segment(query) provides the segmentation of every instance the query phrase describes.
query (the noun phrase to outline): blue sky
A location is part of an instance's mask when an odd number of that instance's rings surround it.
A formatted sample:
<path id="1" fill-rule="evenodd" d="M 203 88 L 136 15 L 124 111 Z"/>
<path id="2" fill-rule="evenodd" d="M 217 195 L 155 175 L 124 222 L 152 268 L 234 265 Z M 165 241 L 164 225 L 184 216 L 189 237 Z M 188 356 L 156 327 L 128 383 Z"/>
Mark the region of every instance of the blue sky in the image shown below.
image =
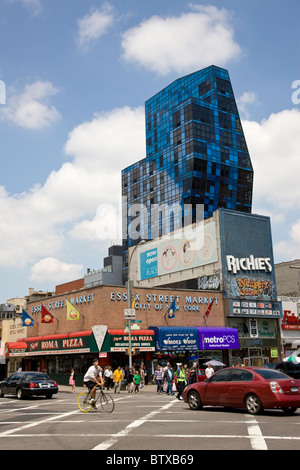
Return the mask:
<path id="1" fill-rule="evenodd" d="M 151 96 L 177 78 L 212 64 L 219 65 L 229 70 L 255 172 L 253 212 L 271 216 L 275 262 L 300 258 L 300 215 L 299 211 L 300 187 L 300 116 L 299 23 L 300 5 L 298 0 L 231 0 L 206 2 L 177 0 L 143 2 L 136 0 L 101 1 L 97 0 L 0 0 L 0 80 L 6 84 L 6 100 L 0 99 L 0 159 L 0 302 L 26 295 L 29 287 L 51 291 L 59 283 L 82 277 L 87 268 L 100 269 L 110 242 L 117 242 L 119 237 L 102 240 L 103 217 L 109 213 L 106 223 L 116 217 L 120 195 L 120 173 L 123 168 L 145 156 L 144 103 Z"/>

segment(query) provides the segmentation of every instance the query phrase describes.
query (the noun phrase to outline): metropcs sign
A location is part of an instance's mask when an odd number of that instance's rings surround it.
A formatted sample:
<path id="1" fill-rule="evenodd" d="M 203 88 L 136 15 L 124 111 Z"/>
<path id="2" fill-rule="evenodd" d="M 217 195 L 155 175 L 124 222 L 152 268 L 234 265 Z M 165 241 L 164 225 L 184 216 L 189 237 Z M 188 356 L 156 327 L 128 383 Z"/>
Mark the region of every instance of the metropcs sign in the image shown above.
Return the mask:
<path id="1" fill-rule="evenodd" d="M 259 257 L 255 258 L 253 254 L 248 257 L 242 258 L 237 258 L 232 255 L 227 255 L 226 258 L 227 266 L 227 270 L 236 274 L 239 270 L 247 271 L 254 270 L 259 271 L 272 272 L 272 266 L 270 257 L 265 258 Z"/>

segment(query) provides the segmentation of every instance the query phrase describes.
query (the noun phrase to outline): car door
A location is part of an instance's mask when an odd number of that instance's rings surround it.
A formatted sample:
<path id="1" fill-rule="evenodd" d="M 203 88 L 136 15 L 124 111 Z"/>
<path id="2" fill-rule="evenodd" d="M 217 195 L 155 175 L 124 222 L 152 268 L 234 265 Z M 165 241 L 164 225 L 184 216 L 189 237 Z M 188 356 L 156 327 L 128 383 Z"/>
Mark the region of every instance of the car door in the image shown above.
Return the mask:
<path id="1" fill-rule="evenodd" d="M 228 396 L 228 389 L 230 378 L 229 369 L 225 369 L 217 372 L 207 381 L 204 391 L 203 398 L 203 404 L 218 405 L 227 406 Z"/>
<path id="2" fill-rule="evenodd" d="M 253 374 L 249 371 L 242 368 L 235 368 L 230 370 L 230 381 L 228 389 L 228 406 L 243 406 L 244 402 L 244 398 L 249 388 L 249 386 L 253 379 Z"/>
<path id="3" fill-rule="evenodd" d="M 8 382 L 8 389 L 6 393 L 9 394 L 14 394 L 15 396 L 16 392 L 17 384 L 19 383 L 22 377 L 23 376 L 19 373 L 16 373 L 9 377 Z"/>

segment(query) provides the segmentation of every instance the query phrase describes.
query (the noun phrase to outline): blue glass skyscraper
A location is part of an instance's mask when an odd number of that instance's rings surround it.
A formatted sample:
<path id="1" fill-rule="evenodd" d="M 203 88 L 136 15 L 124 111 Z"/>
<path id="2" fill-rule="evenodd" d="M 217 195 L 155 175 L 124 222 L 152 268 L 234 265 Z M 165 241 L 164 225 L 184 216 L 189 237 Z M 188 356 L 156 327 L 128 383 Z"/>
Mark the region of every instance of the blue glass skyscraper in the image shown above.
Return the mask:
<path id="1" fill-rule="evenodd" d="M 252 198 L 253 170 L 229 76 L 228 71 L 215 66 L 211 66 L 178 79 L 149 99 L 145 105 L 146 131 L 146 158 L 122 170 L 123 220 L 123 241 L 124 265 L 126 271 L 128 246 L 134 245 L 142 238 L 154 238 L 153 234 L 163 235 L 174 228 L 169 224 L 164 224 L 161 217 L 151 221 L 151 206 L 178 203 L 182 208 L 189 203 L 194 220 L 196 204 L 204 205 L 204 218 L 211 217 L 214 211 L 221 207 L 247 213 L 251 212 Z M 143 217 L 136 229 L 143 236 L 135 236 L 128 230 L 134 216 L 128 216 L 130 208 L 133 204 L 141 204 L 148 209 L 147 216 Z"/>

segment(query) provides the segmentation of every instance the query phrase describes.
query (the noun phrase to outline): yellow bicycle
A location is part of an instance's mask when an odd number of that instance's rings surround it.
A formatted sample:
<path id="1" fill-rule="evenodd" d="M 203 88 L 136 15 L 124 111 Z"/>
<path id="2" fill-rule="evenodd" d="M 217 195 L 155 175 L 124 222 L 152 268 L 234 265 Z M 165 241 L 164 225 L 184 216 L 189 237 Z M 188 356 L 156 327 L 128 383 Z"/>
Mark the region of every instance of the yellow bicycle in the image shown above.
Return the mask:
<path id="1" fill-rule="evenodd" d="M 105 394 L 101 387 L 97 387 L 95 396 L 95 400 L 92 404 L 90 400 L 89 392 L 84 392 L 79 394 L 77 398 L 77 404 L 79 408 L 82 412 L 87 413 L 91 411 L 92 409 L 96 409 L 97 402 L 99 401 L 101 406 L 102 410 L 107 413 L 113 413 L 115 405 L 112 396 L 106 392 Z M 97 393 L 98 389 L 100 391 Z"/>

